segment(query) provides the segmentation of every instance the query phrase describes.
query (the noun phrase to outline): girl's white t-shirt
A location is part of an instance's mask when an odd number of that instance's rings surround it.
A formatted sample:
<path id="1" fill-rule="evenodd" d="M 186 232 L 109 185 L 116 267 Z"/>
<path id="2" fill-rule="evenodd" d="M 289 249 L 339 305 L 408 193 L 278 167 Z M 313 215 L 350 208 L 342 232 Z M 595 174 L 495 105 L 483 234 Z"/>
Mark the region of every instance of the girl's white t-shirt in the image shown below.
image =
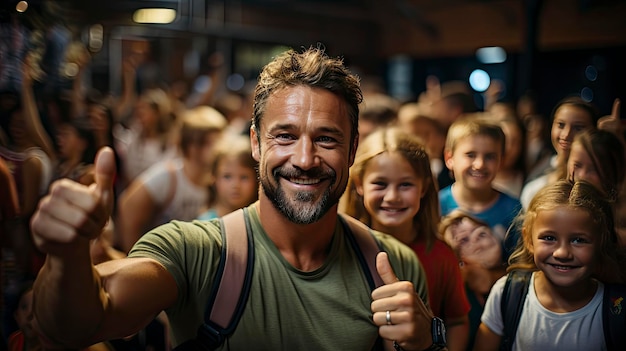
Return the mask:
<path id="1" fill-rule="evenodd" d="M 513 350 L 578 350 L 582 351 L 595 350 L 607 350 L 603 334 L 602 305 L 604 285 L 600 282 L 593 298 L 587 305 L 573 312 L 561 313 L 552 312 L 541 305 L 533 288 L 536 271 L 531 277 L 530 286 L 520 319 L 519 325 L 513 345 Z M 506 279 L 506 275 L 497 281 L 492 288 L 488 298 L 480 321 L 499 336 L 504 334 L 504 326 L 501 311 L 501 300 Z"/>

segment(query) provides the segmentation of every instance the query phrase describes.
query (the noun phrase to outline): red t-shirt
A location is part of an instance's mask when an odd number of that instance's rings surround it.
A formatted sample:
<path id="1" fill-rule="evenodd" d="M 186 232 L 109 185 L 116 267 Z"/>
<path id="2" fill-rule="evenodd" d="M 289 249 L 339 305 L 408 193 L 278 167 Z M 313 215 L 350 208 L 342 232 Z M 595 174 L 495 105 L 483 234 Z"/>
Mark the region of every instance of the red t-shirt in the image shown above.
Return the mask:
<path id="1" fill-rule="evenodd" d="M 464 284 L 457 258 L 451 248 L 441 240 L 435 240 L 431 251 L 427 254 L 425 242 L 421 241 L 410 245 L 417 255 L 425 271 L 427 277 L 430 307 L 435 315 L 445 320 L 447 318 L 456 318 L 464 316 L 468 314 L 470 307 L 464 288 Z"/>

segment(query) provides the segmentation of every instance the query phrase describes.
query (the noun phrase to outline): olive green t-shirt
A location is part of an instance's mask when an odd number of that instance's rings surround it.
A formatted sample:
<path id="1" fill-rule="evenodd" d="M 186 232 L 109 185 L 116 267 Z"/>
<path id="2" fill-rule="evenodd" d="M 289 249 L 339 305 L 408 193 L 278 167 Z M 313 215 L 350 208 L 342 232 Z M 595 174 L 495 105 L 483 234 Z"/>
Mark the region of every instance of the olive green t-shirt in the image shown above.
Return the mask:
<path id="1" fill-rule="evenodd" d="M 254 240 L 255 259 L 250 293 L 247 304 L 237 328 L 219 350 L 370 350 L 375 344 L 378 334 L 378 329 L 371 320 L 371 292 L 360 264 L 338 221 L 328 255 L 323 265 L 314 271 L 304 272 L 297 269 L 287 262 L 266 234 L 260 223 L 255 207 L 251 206 L 249 211 Z M 160 262 L 173 275 L 178 287 L 178 298 L 174 305 L 166 310 L 170 322 L 173 347 L 194 337 L 201 325 L 221 253 L 222 241 L 218 219 L 206 222 L 201 221 L 185 222 L 174 221 L 156 228 L 142 237 L 129 254 L 130 257 L 150 257 Z M 374 232 L 383 249 L 388 252 L 392 266 L 399 279 L 413 282 L 422 301 L 428 301 L 425 274 L 414 252 L 389 235 Z"/>

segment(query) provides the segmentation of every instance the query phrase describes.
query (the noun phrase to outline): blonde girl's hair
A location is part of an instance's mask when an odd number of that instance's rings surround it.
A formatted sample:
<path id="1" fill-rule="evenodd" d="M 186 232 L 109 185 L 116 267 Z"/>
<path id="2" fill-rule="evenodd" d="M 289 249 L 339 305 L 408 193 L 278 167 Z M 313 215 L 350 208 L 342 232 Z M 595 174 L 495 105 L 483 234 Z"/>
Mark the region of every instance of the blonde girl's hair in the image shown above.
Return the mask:
<path id="1" fill-rule="evenodd" d="M 215 181 L 217 176 L 218 167 L 223 160 L 230 157 L 234 157 L 241 166 L 251 169 L 256 173 L 258 165 L 257 161 L 252 156 L 252 152 L 250 138 L 246 135 L 224 135 L 215 146 L 211 160 L 210 165 L 209 194 L 209 200 L 208 207 L 210 208 L 215 205 L 217 198 L 217 193 L 215 185 Z M 256 201 L 255 197 L 250 203 Z M 258 189 L 258 181 L 257 183 L 257 191 Z"/>
<path id="2" fill-rule="evenodd" d="M 481 136 L 489 137 L 497 143 L 501 145 L 501 156 L 504 152 L 505 140 L 505 136 L 500 126 L 493 119 L 489 114 L 483 113 L 474 113 L 465 115 L 453 123 L 450 127 L 447 134 L 445 145 L 445 150 L 452 153 L 454 152 L 459 142 L 468 137 Z"/>
<path id="3" fill-rule="evenodd" d="M 617 234 L 614 228 L 614 221 L 612 209 L 604 194 L 591 184 L 584 181 L 571 182 L 566 180 L 560 180 L 555 183 L 547 186 L 540 190 L 531 201 L 528 209 L 523 217 L 522 228 L 522 237 L 515 252 L 510 257 L 508 271 L 517 269 L 526 270 L 537 270 L 530 248 L 532 246 L 533 228 L 539 213 L 556 209 L 560 207 L 587 212 L 593 223 L 597 243 L 595 252 L 596 266 L 593 276 L 604 283 L 620 283 L 624 282 L 623 266 L 625 262 L 624 250 L 619 247 Z"/>
<path id="4" fill-rule="evenodd" d="M 420 202 L 420 209 L 413 219 L 419 237 L 423 237 L 426 241 L 427 251 L 430 251 L 437 236 L 438 225 L 440 218 L 438 195 L 438 189 L 431 173 L 430 162 L 424 146 L 420 139 L 396 127 L 382 127 L 365 138 L 358 146 L 354 163 L 350 170 L 350 175 L 346 192 L 343 197 L 341 211 L 358 219 L 368 225 L 372 225 L 372 218 L 365 208 L 363 202 L 363 197 L 358 194 L 356 190 L 355 179 L 362 182 L 365 171 L 370 160 L 381 154 L 396 152 L 407 160 L 417 176 L 424 181 L 425 193 Z"/>

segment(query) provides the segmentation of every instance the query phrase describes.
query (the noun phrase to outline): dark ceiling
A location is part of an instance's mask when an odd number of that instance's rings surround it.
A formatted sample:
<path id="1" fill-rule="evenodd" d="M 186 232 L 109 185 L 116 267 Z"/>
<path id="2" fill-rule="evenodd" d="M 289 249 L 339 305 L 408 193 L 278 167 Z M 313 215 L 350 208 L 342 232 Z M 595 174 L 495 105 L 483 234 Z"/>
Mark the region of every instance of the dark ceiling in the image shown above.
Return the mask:
<path id="1" fill-rule="evenodd" d="M 299 39 L 306 41 L 332 41 L 344 35 L 348 40 L 340 39 L 341 45 L 355 45 L 349 41 L 360 41 L 377 47 L 378 51 L 388 55 L 404 51 L 415 56 L 446 56 L 474 51 L 477 46 L 500 45 L 512 51 L 524 50 L 529 29 L 537 28 L 540 45 L 551 47 L 587 48 L 594 46 L 626 45 L 626 1 L 620 0 L 309 0 L 100 0 L 96 1 L 76 0 L 29 0 L 30 8 L 23 16 L 35 25 L 52 22 L 60 22 L 78 27 L 99 22 L 108 30 L 118 27 L 139 27 L 131 19 L 136 8 L 161 7 L 176 9 L 178 14 L 174 23 L 165 25 L 140 26 L 183 33 L 200 33 L 243 40 L 283 42 L 290 45 Z M 7 19 L 7 14 L 12 13 L 18 0 L 2 0 L 0 18 Z"/>

